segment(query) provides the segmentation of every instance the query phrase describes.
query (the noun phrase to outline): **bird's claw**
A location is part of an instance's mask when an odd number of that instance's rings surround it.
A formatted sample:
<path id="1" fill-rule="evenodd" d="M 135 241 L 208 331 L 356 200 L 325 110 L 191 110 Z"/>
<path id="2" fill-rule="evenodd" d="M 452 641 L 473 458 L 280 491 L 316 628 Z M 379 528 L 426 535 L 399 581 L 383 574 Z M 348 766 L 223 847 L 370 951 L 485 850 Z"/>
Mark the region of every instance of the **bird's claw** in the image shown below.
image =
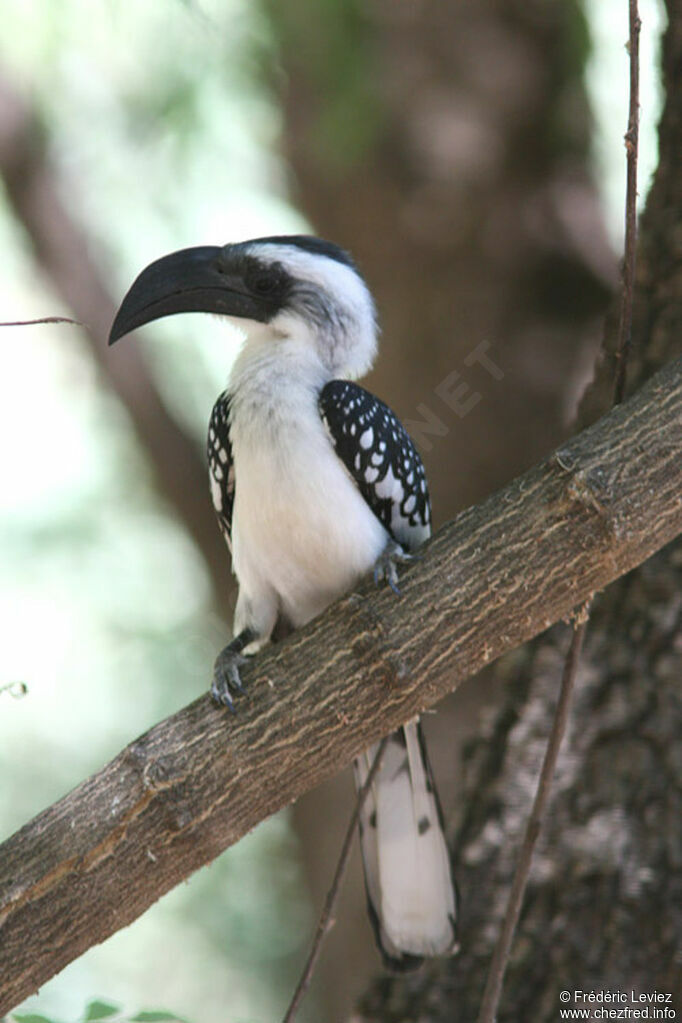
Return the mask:
<path id="1" fill-rule="evenodd" d="M 210 692 L 216 702 L 228 708 L 235 714 L 234 704 L 231 693 L 231 687 L 241 693 L 244 692 L 239 670 L 240 666 L 248 660 L 228 644 L 221 652 L 215 660 L 213 679 Z"/>
<path id="2" fill-rule="evenodd" d="M 400 545 L 390 539 L 374 565 L 374 580 L 376 585 L 385 580 L 396 595 L 401 595 L 398 585 L 398 576 L 397 563 L 408 563 L 414 560 L 414 556 L 405 551 Z"/>

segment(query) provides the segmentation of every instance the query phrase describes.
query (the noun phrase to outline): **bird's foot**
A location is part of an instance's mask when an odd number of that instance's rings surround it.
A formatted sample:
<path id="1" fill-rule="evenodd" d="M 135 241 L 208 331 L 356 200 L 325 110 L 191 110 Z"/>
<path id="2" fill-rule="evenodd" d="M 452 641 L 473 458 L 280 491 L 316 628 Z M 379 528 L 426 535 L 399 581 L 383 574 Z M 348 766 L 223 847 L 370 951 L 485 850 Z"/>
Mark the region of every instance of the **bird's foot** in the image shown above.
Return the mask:
<path id="1" fill-rule="evenodd" d="M 239 669 L 248 660 L 230 644 L 221 651 L 216 659 L 214 667 L 213 679 L 210 692 L 213 698 L 218 704 L 228 707 L 234 714 L 235 710 L 231 692 L 231 687 L 241 693 L 244 692 Z"/>
<path id="2" fill-rule="evenodd" d="M 242 693 L 244 692 L 239 669 L 248 659 L 242 656 L 242 651 L 259 637 L 258 632 L 251 627 L 245 627 L 222 651 L 215 660 L 213 679 L 211 687 L 211 694 L 215 701 L 234 712 L 234 705 L 231 694 L 230 686 Z"/>
<path id="3" fill-rule="evenodd" d="M 405 551 L 398 543 L 391 539 L 387 543 L 384 549 L 374 564 L 374 579 L 376 586 L 385 579 L 395 594 L 401 596 L 398 586 L 398 563 L 407 563 L 414 560 L 414 556 Z"/>

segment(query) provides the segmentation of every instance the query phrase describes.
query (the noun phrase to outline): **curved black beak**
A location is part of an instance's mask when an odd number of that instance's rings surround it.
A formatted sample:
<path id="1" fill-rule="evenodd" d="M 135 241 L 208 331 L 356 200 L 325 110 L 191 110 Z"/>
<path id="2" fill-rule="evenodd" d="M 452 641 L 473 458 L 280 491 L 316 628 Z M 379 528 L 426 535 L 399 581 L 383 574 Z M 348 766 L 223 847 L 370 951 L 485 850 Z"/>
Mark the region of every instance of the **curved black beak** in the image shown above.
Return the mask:
<path id="1" fill-rule="evenodd" d="M 203 246 L 185 249 L 160 258 L 143 270 L 134 282 L 122 302 L 111 329 L 109 340 L 110 345 L 134 329 L 159 318 L 181 312 L 207 312 L 262 321 L 267 319 L 268 312 L 258 300 L 248 292 L 240 275 L 230 271 L 222 258 L 224 250 L 216 246 Z"/>

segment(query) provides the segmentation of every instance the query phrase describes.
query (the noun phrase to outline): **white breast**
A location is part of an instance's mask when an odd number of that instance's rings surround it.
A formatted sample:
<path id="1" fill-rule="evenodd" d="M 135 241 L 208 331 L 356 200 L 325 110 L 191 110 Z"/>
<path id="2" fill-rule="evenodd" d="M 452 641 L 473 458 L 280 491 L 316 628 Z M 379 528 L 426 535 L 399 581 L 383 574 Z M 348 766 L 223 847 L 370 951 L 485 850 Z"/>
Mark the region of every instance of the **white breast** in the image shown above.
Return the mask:
<path id="1" fill-rule="evenodd" d="M 325 380 L 321 368 L 307 365 L 288 366 L 286 385 L 282 378 L 282 354 L 280 348 L 276 365 L 262 360 L 232 382 L 232 440 L 236 483 L 233 519 L 233 566 L 240 585 L 240 599 L 256 607 L 275 596 L 280 609 L 294 626 L 302 625 L 354 585 L 358 578 L 370 570 L 387 541 L 387 532 L 368 507 L 333 449 L 318 412 L 317 397 Z"/>

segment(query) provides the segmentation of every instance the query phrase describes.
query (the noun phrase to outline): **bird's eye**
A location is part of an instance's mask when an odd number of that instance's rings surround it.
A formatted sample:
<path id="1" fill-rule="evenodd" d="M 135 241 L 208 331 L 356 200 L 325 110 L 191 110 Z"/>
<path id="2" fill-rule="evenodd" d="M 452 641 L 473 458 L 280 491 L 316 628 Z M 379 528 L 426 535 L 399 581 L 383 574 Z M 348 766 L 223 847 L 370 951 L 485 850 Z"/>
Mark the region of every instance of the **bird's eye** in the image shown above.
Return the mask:
<path id="1" fill-rule="evenodd" d="M 265 264 L 256 260 L 249 260 L 245 268 L 244 279 L 248 288 L 253 294 L 263 298 L 276 298 L 284 290 L 286 277 L 283 267 L 278 263 Z"/>
<path id="2" fill-rule="evenodd" d="M 279 281 L 279 275 L 269 272 L 261 272 L 254 276 L 249 283 L 251 289 L 258 294 L 264 296 L 272 293 L 278 287 Z"/>

